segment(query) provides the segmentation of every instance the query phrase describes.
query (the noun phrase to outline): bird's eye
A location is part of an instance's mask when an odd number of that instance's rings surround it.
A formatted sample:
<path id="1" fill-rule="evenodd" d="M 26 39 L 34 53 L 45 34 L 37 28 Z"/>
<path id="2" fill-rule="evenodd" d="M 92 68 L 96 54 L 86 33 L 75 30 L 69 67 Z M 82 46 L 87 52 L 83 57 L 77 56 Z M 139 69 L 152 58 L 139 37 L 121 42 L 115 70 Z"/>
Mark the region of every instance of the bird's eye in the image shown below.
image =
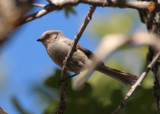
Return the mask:
<path id="1" fill-rule="evenodd" d="M 46 34 L 46 38 L 49 38 L 51 36 L 48 34 Z"/>

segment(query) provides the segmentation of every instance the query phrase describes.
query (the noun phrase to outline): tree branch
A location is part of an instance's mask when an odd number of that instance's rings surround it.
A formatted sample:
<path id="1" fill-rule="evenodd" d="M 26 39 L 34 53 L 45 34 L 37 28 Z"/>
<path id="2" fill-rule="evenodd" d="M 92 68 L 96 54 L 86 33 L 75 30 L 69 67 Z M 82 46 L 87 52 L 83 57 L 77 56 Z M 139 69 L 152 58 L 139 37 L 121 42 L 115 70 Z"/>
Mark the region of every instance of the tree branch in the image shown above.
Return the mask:
<path id="1" fill-rule="evenodd" d="M 8 112 L 4 111 L 0 106 L 0 114 L 8 114 Z"/>
<path id="2" fill-rule="evenodd" d="M 126 95 L 123 101 L 121 101 L 120 105 L 118 107 L 112 114 L 116 114 L 118 112 L 122 109 L 123 109 L 125 105 L 126 105 L 128 100 L 131 96 L 135 90 L 141 83 L 147 74 L 152 68 L 158 59 L 160 55 L 160 52 L 158 53 L 157 54 L 151 62 L 147 67 L 148 68 L 144 71 L 136 82 L 131 88 Z"/>
<path id="3" fill-rule="evenodd" d="M 32 14 L 25 17 L 21 24 L 24 24 L 38 18 L 42 17 L 42 16 L 47 14 L 51 12 L 51 11 L 58 10 L 62 9 L 63 7 L 68 5 L 75 6 L 81 3 L 97 6 L 106 7 L 112 7 L 127 8 L 131 8 L 140 10 L 144 9 L 150 11 L 148 12 L 156 11 L 160 11 L 160 5 L 157 3 L 150 1 L 152 2 L 144 1 L 133 1 L 117 0 L 49 0 L 49 4 L 45 6 L 42 6 L 45 8 L 37 12 Z"/>
<path id="4" fill-rule="evenodd" d="M 9 39 L 8 35 L 14 30 L 15 30 L 17 26 L 18 27 L 23 19 L 24 16 L 30 8 L 32 1 L 33 0 L 16 0 L 18 1 L 12 0 L 0 0 L 0 49 L 2 45 Z"/>
<path id="5" fill-rule="evenodd" d="M 160 21 L 159 16 L 160 18 L 160 12 L 157 12 L 153 11 L 152 13 L 148 12 L 141 12 L 144 14 L 145 18 L 146 21 L 145 21 L 148 31 L 157 35 L 160 40 L 160 31 L 159 33 L 160 29 Z M 154 85 L 153 89 L 154 93 L 154 97 L 157 105 L 158 113 L 160 114 L 160 62 L 158 61 L 160 61 L 159 59 L 153 67 L 152 66 L 152 71 L 155 77 Z M 147 56 L 147 62 L 150 62 L 159 51 L 160 50 L 158 50 L 151 46 L 149 46 L 149 50 Z M 159 3 L 159 1 L 155 0 L 152 1 Z"/>
<path id="6" fill-rule="evenodd" d="M 64 80 L 65 80 L 67 71 L 67 65 L 68 65 L 73 54 L 76 48 L 76 46 L 85 29 L 90 21 L 94 12 L 96 8 L 96 6 L 91 6 L 93 7 L 90 7 L 89 13 L 87 15 L 79 30 L 77 34 L 74 38 L 70 51 L 69 51 L 65 61 L 64 62 L 63 69 L 61 75 L 61 80 Z M 57 114 L 63 114 L 65 109 L 65 93 L 66 83 L 67 82 L 63 81 L 62 82 L 60 86 L 60 103 L 57 109 Z"/>

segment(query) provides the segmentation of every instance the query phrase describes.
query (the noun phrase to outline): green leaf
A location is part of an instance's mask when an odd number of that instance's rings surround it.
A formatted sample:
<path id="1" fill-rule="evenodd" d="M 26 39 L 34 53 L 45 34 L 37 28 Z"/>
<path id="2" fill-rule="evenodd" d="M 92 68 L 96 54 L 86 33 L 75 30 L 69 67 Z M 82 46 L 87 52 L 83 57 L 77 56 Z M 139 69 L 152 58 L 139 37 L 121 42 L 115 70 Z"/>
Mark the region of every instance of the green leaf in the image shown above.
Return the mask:
<path id="1" fill-rule="evenodd" d="M 32 114 L 24 109 L 23 108 L 15 96 L 12 96 L 12 102 L 17 110 L 18 110 L 20 114 Z"/>
<path id="2" fill-rule="evenodd" d="M 55 73 L 51 76 L 50 76 L 44 81 L 44 85 L 50 87 L 50 88 L 59 89 L 59 82 L 61 74 L 61 70 L 55 70 Z M 70 76 L 68 72 L 67 74 L 67 77 Z M 71 79 L 66 80 L 68 81 Z"/>
<path id="3" fill-rule="evenodd" d="M 125 13 L 126 12 L 120 12 L 120 10 L 117 14 L 117 12 L 113 12 L 112 11 L 111 16 L 99 15 L 97 17 L 92 23 L 93 23 L 90 27 L 89 32 L 92 34 L 96 35 L 100 38 L 102 38 L 104 35 L 118 33 L 127 33 L 131 32 L 131 29 L 132 31 L 137 23 L 136 20 L 138 18 L 134 18 L 136 17 L 135 13 L 130 11 L 129 13 L 129 11 Z"/>
<path id="4" fill-rule="evenodd" d="M 54 102 L 50 104 L 43 112 L 43 114 L 56 114 L 56 108 L 58 105 L 58 103 L 56 102 Z"/>
<path id="5" fill-rule="evenodd" d="M 66 6 L 64 7 L 65 15 L 68 19 L 69 15 L 70 14 L 74 14 L 75 16 L 76 12 L 75 9 L 71 6 Z"/>

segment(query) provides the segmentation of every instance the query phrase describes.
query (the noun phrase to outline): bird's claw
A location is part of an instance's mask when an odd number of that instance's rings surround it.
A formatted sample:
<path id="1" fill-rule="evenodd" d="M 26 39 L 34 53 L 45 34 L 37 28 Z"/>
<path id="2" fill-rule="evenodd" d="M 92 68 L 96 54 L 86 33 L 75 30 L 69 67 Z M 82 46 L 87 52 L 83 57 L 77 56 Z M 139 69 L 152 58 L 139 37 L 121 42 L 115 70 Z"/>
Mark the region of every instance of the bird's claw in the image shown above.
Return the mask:
<path id="1" fill-rule="evenodd" d="M 72 78 L 73 77 L 77 76 L 77 74 L 74 74 L 74 75 L 66 77 L 64 80 L 60 79 L 59 81 L 59 85 L 61 85 L 64 81 L 65 83 L 66 84 L 67 84 L 67 80 Z"/>
<path id="2" fill-rule="evenodd" d="M 64 79 L 65 80 L 59 79 L 59 85 L 62 85 L 60 84 L 65 83 L 66 87 L 67 85 L 67 81 L 68 80 Z"/>

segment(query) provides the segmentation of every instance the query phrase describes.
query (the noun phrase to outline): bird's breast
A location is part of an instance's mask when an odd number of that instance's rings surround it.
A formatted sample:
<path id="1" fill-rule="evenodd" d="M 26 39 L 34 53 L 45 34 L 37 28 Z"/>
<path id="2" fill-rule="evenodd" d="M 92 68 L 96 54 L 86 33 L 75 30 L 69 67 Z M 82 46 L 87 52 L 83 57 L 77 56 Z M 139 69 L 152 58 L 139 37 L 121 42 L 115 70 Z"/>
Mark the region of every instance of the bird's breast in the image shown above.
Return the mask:
<path id="1" fill-rule="evenodd" d="M 69 46 L 68 46 L 64 44 L 58 43 L 54 43 L 56 44 L 52 44 L 48 46 L 47 51 L 50 57 L 53 61 L 54 62 L 61 67 L 63 66 L 63 62 L 68 53 L 69 49 Z"/>
<path id="2" fill-rule="evenodd" d="M 48 44 L 47 51 L 50 57 L 53 61 L 53 62 L 57 64 L 58 66 L 63 67 L 63 63 L 70 49 L 70 46 L 63 42 L 58 42 L 56 43 L 57 42 L 53 43 L 49 45 Z M 73 54 L 70 61 L 69 65 L 67 67 L 69 71 L 74 72 L 79 72 L 85 69 L 86 69 L 88 60 L 87 56 L 84 54 L 86 53 L 84 53 L 78 49 L 73 53 Z"/>

